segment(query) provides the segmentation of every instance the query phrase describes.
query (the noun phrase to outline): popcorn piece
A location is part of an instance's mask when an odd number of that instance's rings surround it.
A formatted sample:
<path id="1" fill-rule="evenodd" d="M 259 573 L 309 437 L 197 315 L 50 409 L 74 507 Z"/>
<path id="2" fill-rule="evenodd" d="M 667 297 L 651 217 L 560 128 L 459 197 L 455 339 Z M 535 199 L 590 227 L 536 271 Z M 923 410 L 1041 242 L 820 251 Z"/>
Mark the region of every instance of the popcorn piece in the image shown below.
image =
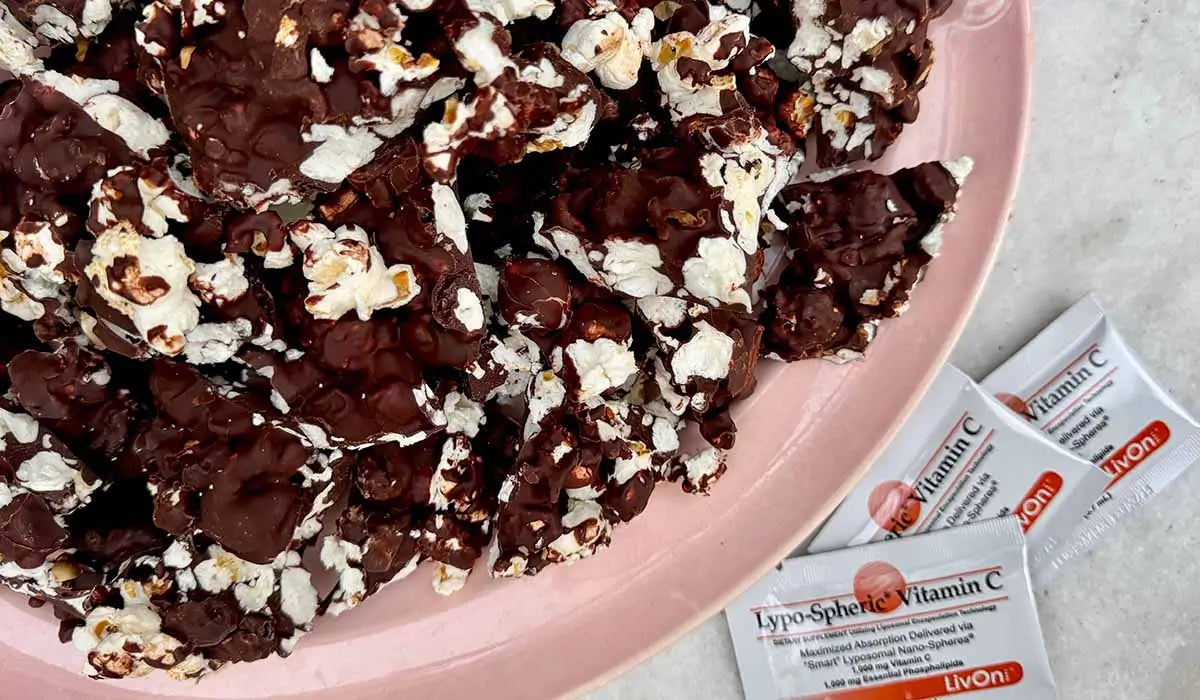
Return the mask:
<path id="1" fill-rule="evenodd" d="M 335 320 L 353 309 L 361 320 L 367 320 L 375 310 L 403 306 L 413 299 L 421 289 L 411 266 L 400 264 L 388 266 L 375 246 L 371 244 L 365 231 L 354 225 L 343 226 L 334 230 L 315 222 L 300 222 L 290 229 L 291 240 L 304 254 L 303 272 L 309 283 L 305 306 L 315 318 Z"/>
<path id="2" fill-rule="evenodd" d="M 87 229 L 98 236 L 107 229 L 126 224 L 145 237 L 159 238 L 171 231 L 173 221 L 176 226 L 203 218 L 209 212 L 205 203 L 187 192 L 171 179 L 165 160 L 160 159 L 149 165 L 139 167 L 123 166 L 111 170 L 103 180 L 98 181 L 92 190 Z"/>
<path id="3" fill-rule="evenodd" d="M 726 71 L 737 51 L 749 43 L 749 17 L 741 14 L 729 14 L 704 26 L 697 35 L 686 31 L 672 33 L 657 41 L 650 49 L 651 65 L 657 74 L 660 88 L 676 121 L 695 115 L 723 115 L 722 93 L 737 93 L 736 77 Z"/>
<path id="4" fill-rule="evenodd" d="M 72 640 L 76 648 L 87 655 L 84 671 L 89 675 L 102 678 L 124 678 L 145 676 L 155 668 L 180 669 L 186 674 L 186 670 L 195 669 L 198 676 L 203 663 L 187 654 L 185 644 L 178 639 L 161 631 L 162 619 L 148 600 L 127 600 L 121 609 L 101 605 L 90 611 L 82 626 L 75 629 Z"/>
<path id="5" fill-rule="evenodd" d="M 726 471 L 725 455 L 717 448 L 710 446 L 696 453 L 684 456 L 677 461 L 669 476 L 672 481 L 680 481 L 684 492 L 707 494 L 713 485 Z"/>
<path id="6" fill-rule="evenodd" d="M 188 279 L 195 271 L 195 265 L 178 239 L 169 235 L 158 238 L 147 238 L 125 226 L 106 230 L 98 236 L 84 271 L 100 298 L 129 321 L 141 339 L 163 354 L 176 355 L 182 352 L 186 343 L 185 335 L 199 323 L 199 299 L 188 289 Z"/>
<path id="7" fill-rule="evenodd" d="M 37 321 L 53 315 L 48 309 L 65 316 L 69 300 L 64 267 L 67 251 L 54 227 L 44 222 L 23 220 L 16 225 L 11 233 L 0 230 L 0 309 L 26 321 Z M 11 241 L 11 248 L 3 247 Z"/>
<path id="8" fill-rule="evenodd" d="M 583 73 L 595 72 L 602 85 L 615 90 L 628 90 L 636 84 L 644 56 L 649 50 L 651 29 L 654 23 L 652 10 L 643 7 L 635 16 L 632 22 L 628 22 L 620 13 L 613 12 L 596 19 L 581 19 L 571 25 L 562 41 L 562 55 Z"/>
<path id="9" fill-rule="evenodd" d="M 594 341 L 576 340 L 566 347 L 566 352 L 571 368 L 578 380 L 578 397 L 582 400 L 598 397 L 609 389 L 620 386 L 637 370 L 636 359 L 628 347 L 607 338 L 600 338 Z"/>
<path id="10" fill-rule="evenodd" d="M 396 94 L 400 85 L 420 82 L 434 75 L 439 67 L 438 59 L 425 52 L 418 57 L 411 54 L 403 35 L 405 17 L 393 3 L 364 3 L 351 21 L 348 33 L 353 58 L 351 67 L 359 71 L 369 70 L 377 72 L 381 91 L 384 95 L 391 96 Z"/>
<path id="11" fill-rule="evenodd" d="M 45 197 L 84 195 L 112 168 L 130 161 L 136 156 L 123 139 L 81 108 L 78 102 L 43 82 L 28 77 L 21 80 L 19 88 L 9 89 L 0 101 L 0 114 L 6 126 L 5 134 L 0 140 L 0 161 L 20 185 L 8 201 L 19 201 L 21 192 L 29 190 Z M 101 100 L 115 97 L 109 93 L 116 89 L 116 82 L 100 81 L 97 92 L 109 97 L 96 97 Z M 59 215 L 35 217 L 54 225 Z M 60 81 L 69 87 L 76 85 L 72 79 L 59 75 Z"/>
<path id="12" fill-rule="evenodd" d="M 219 306 L 226 306 L 242 298 L 250 290 L 250 283 L 246 276 L 244 259 L 237 255 L 227 255 L 215 263 L 196 263 L 196 270 L 191 280 L 191 287 L 198 295 L 204 303 Z"/>

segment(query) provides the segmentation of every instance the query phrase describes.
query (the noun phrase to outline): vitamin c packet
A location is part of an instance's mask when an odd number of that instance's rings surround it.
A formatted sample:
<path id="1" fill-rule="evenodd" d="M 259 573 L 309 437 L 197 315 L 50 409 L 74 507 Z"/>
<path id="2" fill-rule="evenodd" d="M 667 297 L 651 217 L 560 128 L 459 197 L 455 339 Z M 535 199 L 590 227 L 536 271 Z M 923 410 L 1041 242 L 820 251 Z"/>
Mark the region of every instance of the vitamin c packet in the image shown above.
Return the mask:
<path id="1" fill-rule="evenodd" d="M 1066 544 L 1095 499 L 1102 493 L 1109 479 L 1098 468 L 1053 444 L 981 390 L 970 378 L 948 364 L 939 374 L 923 400 L 882 455 L 833 514 L 810 544 L 809 552 L 818 552 L 924 532 L 1014 514 L 1027 534 L 1032 571 L 1039 580 L 1042 562 L 1052 558 L 1058 548 Z"/>
<path id="2" fill-rule="evenodd" d="M 788 560 L 725 609 L 747 700 L 916 700 L 966 694 L 985 700 L 1047 700 L 1056 695 L 1030 584 L 1022 526 L 1014 516 L 934 532 Z"/>
<path id="3" fill-rule="evenodd" d="M 1058 559 L 1057 564 L 1087 549 L 1128 512 L 1159 492 L 1200 457 L 1200 426 L 1153 378 L 1111 324 L 1099 303 L 1091 294 L 1079 301 L 982 382 L 982 387 L 1003 402 L 1031 426 L 1043 432 L 1050 440 L 1099 466 L 1110 479 L 1105 490 Z"/>

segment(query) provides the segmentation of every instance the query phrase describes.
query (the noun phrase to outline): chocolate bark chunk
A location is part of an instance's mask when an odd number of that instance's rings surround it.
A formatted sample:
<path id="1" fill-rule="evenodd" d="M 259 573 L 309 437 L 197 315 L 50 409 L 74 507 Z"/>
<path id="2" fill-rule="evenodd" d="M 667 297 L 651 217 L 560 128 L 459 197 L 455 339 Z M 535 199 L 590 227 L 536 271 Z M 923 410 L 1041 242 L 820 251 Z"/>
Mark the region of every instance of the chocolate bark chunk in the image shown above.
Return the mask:
<path id="1" fill-rule="evenodd" d="M 787 188 L 780 198 L 790 221 L 786 236 L 791 258 L 778 283 L 766 290 L 767 308 L 762 320 L 766 330 L 762 348 L 769 355 L 791 360 L 813 357 L 829 357 L 841 360 L 857 359 L 871 342 L 882 319 L 898 316 L 907 309 L 913 288 L 922 278 L 926 265 L 940 252 L 942 227 L 954 217 L 957 195 L 972 165 L 968 158 L 957 161 L 928 163 L 887 176 L 871 172 L 853 173 L 818 182 L 800 183 Z"/>

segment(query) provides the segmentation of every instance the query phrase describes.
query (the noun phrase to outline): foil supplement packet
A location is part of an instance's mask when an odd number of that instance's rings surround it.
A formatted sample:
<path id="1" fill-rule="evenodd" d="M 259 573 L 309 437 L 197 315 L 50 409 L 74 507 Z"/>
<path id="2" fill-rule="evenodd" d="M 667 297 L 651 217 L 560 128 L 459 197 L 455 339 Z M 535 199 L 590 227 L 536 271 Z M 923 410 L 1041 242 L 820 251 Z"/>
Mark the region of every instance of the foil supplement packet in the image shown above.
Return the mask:
<path id="1" fill-rule="evenodd" d="M 981 700 L 1050 700 L 1056 695 L 1030 583 L 1023 528 L 1017 517 L 1003 517 L 918 535 L 785 560 L 725 610 L 747 700 L 916 700 L 968 694 Z"/>
<path id="2" fill-rule="evenodd" d="M 1156 381 L 1113 326 L 1097 299 L 1091 295 L 1084 297 L 980 383 L 982 387 L 1014 411 L 1016 415 L 1057 444 L 1094 463 L 1106 473 L 1109 482 L 1066 546 L 1056 555 L 1055 566 L 1087 550 L 1120 519 L 1163 490 L 1187 468 L 1200 459 L 1200 426 Z"/>
<path id="3" fill-rule="evenodd" d="M 1110 480 L 1104 472 L 1048 440 L 981 389 L 962 372 L 947 364 L 897 435 L 812 540 L 808 551 L 818 552 L 919 533 L 1014 514 L 1027 536 L 1033 578 L 1041 582 L 1045 562 L 1052 562 Z"/>

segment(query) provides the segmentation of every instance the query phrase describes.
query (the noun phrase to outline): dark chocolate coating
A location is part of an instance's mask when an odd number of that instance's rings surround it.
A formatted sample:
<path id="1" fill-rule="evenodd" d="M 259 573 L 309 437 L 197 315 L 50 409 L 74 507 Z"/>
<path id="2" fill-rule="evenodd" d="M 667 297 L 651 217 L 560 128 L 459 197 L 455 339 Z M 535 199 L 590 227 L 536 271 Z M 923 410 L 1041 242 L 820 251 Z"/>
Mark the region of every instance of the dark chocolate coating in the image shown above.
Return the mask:
<path id="1" fill-rule="evenodd" d="M 853 173 L 822 183 L 802 183 L 786 188 L 780 199 L 804 205 L 788 228 L 789 247 L 794 249 L 792 260 L 776 285 L 767 289 L 768 307 L 761 320 L 768 330 L 762 348 L 787 360 L 829 355 L 843 349 L 861 353 L 869 340 L 861 330 L 862 324 L 899 314 L 908 302 L 912 290 L 932 256 L 920 243 L 955 206 L 959 185 L 942 164 L 928 163 L 887 176 L 871 172 Z"/>

